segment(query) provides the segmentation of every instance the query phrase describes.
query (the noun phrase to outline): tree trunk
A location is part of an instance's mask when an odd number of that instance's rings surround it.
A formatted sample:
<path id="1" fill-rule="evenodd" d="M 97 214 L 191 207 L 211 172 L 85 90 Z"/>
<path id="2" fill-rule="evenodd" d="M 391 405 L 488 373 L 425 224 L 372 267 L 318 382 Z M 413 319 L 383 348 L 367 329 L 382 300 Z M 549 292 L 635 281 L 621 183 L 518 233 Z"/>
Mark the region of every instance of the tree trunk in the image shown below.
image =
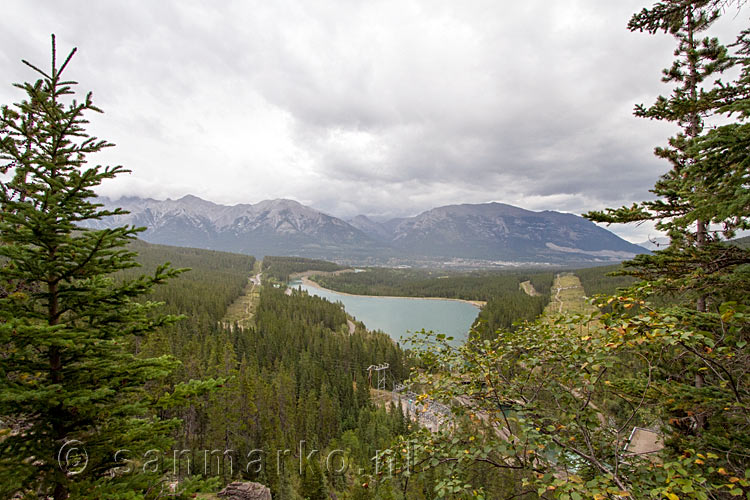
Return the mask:
<path id="1" fill-rule="evenodd" d="M 48 308 L 48 323 L 51 327 L 59 323 L 59 307 L 58 286 L 56 281 L 48 281 L 48 288 L 49 297 Z M 62 382 L 62 355 L 58 346 L 52 346 L 49 350 L 50 379 L 53 384 L 58 384 Z M 55 486 L 53 494 L 54 500 L 66 500 L 69 496 L 65 480 L 65 472 L 61 470 L 55 474 Z M 65 437 L 65 430 L 59 415 L 63 413 L 60 410 L 53 418 L 52 425 L 53 441 L 57 446 L 61 446 Z"/>
<path id="2" fill-rule="evenodd" d="M 698 74 L 694 52 L 696 50 L 694 9 L 690 5 L 687 12 L 688 48 L 687 56 L 689 71 L 689 75 L 686 83 L 692 102 L 697 104 L 698 96 Z M 696 222 L 696 245 L 699 249 L 704 247 L 707 241 L 707 233 L 706 222 L 700 218 Z M 700 134 L 701 128 L 701 120 L 697 110 L 694 110 L 690 120 L 690 123 L 686 131 L 689 138 L 695 138 Z M 705 426 L 705 416 L 696 411 L 695 420 L 697 432 L 700 432 Z M 697 298 L 696 307 L 697 311 L 702 312 L 706 312 L 706 296 L 702 295 Z M 694 380 L 694 385 L 696 389 L 702 388 L 704 384 L 704 378 L 701 372 L 696 372 Z"/>

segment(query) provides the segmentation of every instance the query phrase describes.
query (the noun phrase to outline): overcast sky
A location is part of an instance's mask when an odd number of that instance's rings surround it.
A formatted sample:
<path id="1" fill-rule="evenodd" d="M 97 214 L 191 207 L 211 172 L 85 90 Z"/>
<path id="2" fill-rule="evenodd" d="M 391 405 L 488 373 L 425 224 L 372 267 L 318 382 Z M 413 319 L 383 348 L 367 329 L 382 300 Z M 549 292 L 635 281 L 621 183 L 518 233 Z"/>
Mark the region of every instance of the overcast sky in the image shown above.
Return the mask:
<path id="1" fill-rule="evenodd" d="M 4 0 L 0 25 L 0 103 L 14 102 L 22 95 L 9 84 L 34 78 L 20 58 L 48 66 L 50 32 L 57 35 L 59 52 L 79 47 L 68 72 L 106 113 L 93 118 L 89 131 L 118 145 L 93 161 L 124 165 L 134 172 L 102 187 L 102 193 L 116 197 L 125 194 L 163 198 L 193 194 L 220 203 L 253 203 L 270 198 L 291 198 L 337 216 L 371 215 L 404 216 L 445 204 L 499 201 L 535 210 L 578 212 L 641 201 L 667 165 L 653 157 L 652 150 L 675 131 L 671 126 L 632 117 L 632 106 L 670 91 L 660 80 L 660 70 L 671 63 L 673 43 L 668 36 L 631 33 L 625 28 L 630 15 L 651 2 L 624 0 L 441 1 L 437 0 L 347 1 L 54 1 Z M 726 15 L 713 31 L 728 43 L 747 22 L 747 13 Z M 647 227 L 609 228 L 634 242 L 656 233 Z"/>

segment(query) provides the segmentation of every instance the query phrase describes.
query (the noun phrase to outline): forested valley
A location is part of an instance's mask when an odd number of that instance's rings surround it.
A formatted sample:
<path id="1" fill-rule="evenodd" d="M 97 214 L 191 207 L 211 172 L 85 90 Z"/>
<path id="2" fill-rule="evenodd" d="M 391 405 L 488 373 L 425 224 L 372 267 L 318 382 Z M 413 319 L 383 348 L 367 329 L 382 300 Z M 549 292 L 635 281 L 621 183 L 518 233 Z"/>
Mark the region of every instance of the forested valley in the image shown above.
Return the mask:
<path id="1" fill-rule="evenodd" d="M 750 247 L 741 236 L 750 230 L 750 31 L 745 24 L 725 46 L 709 31 L 727 15 L 747 14 L 745 1 L 662 0 L 631 15 L 629 31 L 669 38 L 674 61 L 660 74 L 671 93 L 635 107 L 635 116 L 672 125 L 676 132 L 653 151 L 666 165 L 644 201 L 586 212 L 585 219 L 602 224 L 648 224 L 668 238 L 664 248 L 638 254 L 618 267 L 461 273 L 438 270 L 371 269 L 350 271 L 335 263 L 294 257 L 263 257 L 146 244 L 137 239 L 147 228 L 98 224 L 126 213 L 101 203 L 100 184 L 130 172 L 123 166 L 103 166 L 87 158 L 114 145 L 87 132 L 90 114 L 101 112 L 90 93 L 79 95 L 67 73 L 76 48 L 63 57 L 53 34 L 50 68 L 22 61 L 38 80 L 14 85 L 25 97 L 0 109 L 0 495 L 12 500 L 154 500 L 164 498 L 216 500 L 224 485 L 258 488 L 263 500 L 400 500 L 405 499 L 580 500 L 726 500 L 750 497 Z M 464 342 L 437 331 L 417 332 L 406 350 L 389 336 L 354 322 L 343 306 L 286 286 L 287 280 L 303 272 L 323 286 L 349 293 L 485 301 Z M 545 243 L 548 250 L 589 255 L 611 263 L 612 252 Z M 333 222 L 329 229 L 344 242 L 360 233 Z M 279 215 L 273 227 L 287 232 L 294 224 Z"/>
<path id="2" fill-rule="evenodd" d="M 410 375 L 405 353 L 384 334 L 358 330 L 350 335 L 346 327 L 346 315 L 341 306 L 298 292 L 285 295 L 283 287 L 264 286 L 251 328 L 221 324 L 228 305 L 240 295 L 254 264 L 254 257 L 201 250 L 159 246 L 136 242 L 129 247 L 139 252 L 137 260 L 143 267 L 121 272 L 127 278 L 151 270 L 164 261 L 189 270 L 155 290 L 147 299 L 165 302 L 166 312 L 187 315 L 184 319 L 132 345 L 144 357 L 172 355 L 182 363 L 173 376 L 174 383 L 211 378 L 219 382 L 213 390 L 162 416 L 181 419 L 182 427 L 175 435 L 175 450 L 191 450 L 192 471 L 183 470 L 181 480 L 194 480 L 198 489 L 216 489 L 217 484 L 240 478 L 256 480 L 268 485 L 277 498 L 328 498 L 328 491 L 347 496 L 350 489 L 361 486 L 373 472 L 370 457 L 391 445 L 395 437 L 406 432 L 407 421 L 400 410 L 371 403 L 367 367 L 373 364 L 389 363 L 391 380 L 400 382 Z M 347 471 L 337 474 L 324 474 L 326 464 L 319 464 L 306 474 L 299 475 L 300 443 L 304 443 L 303 459 L 314 448 L 325 459 L 332 450 L 346 450 Z M 277 451 L 289 450 L 284 471 L 277 470 Z M 221 459 L 217 464 L 216 453 L 210 455 L 208 475 L 205 470 L 204 450 L 218 451 Z M 295 271 L 284 268 L 277 272 L 300 272 L 307 266 L 298 262 Z M 334 263 L 322 263 L 325 268 L 338 268 Z M 309 264 L 319 270 L 320 261 Z M 263 458 L 262 465 L 249 462 Z M 342 467 L 341 456 L 334 468 Z M 231 457 L 221 455 L 229 449 Z"/>
<path id="3" fill-rule="evenodd" d="M 155 392 L 172 390 L 176 383 L 203 380 L 216 381 L 211 390 L 183 399 L 182 404 L 162 413 L 162 418 L 178 418 L 182 423 L 174 435 L 174 450 L 191 450 L 176 462 L 180 473 L 171 478 L 180 482 L 181 492 L 214 491 L 234 479 L 253 480 L 269 486 L 274 498 L 328 498 L 332 493 L 339 498 L 431 498 L 440 480 L 440 471 L 427 471 L 409 479 L 392 473 L 379 481 L 374 467 L 387 471 L 390 465 L 372 461 L 377 452 L 387 451 L 420 427 L 402 408 L 372 389 L 367 370 L 369 366 L 388 362 L 388 390 L 410 378 L 410 367 L 425 369 L 423 362 L 406 354 L 387 335 L 358 328 L 350 335 L 346 325 L 347 315 L 341 306 L 278 284 L 292 273 L 342 269 L 334 263 L 298 258 L 266 257 L 263 262 L 263 286 L 250 328 L 221 321 L 228 306 L 241 295 L 256 260 L 252 257 L 211 251 L 152 245 L 137 241 L 128 247 L 138 252 L 137 260 L 143 267 L 120 272 L 124 280 L 152 270 L 164 262 L 189 270 L 154 290 L 146 299 L 164 302 L 165 312 L 187 315 L 182 320 L 143 339 L 133 338 L 131 348 L 144 358 L 169 354 L 182 362 L 165 387 L 154 387 Z M 375 274 L 384 283 L 393 283 L 383 293 L 489 299 L 479 313 L 475 331 L 478 336 L 490 340 L 497 329 L 515 330 L 540 315 L 549 301 L 554 272 L 544 271 L 493 273 L 449 273 L 425 270 L 370 269 L 365 272 L 314 276 L 318 280 L 352 278 L 368 283 Z M 472 471 L 471 485 L 486 490 L 507 488 L 511 477 L 487 465 Z M 623 280 L 609 275 L 615 268 L 583 269 L 584 283 L 595 283 L 596 289 L 614 290 Z M 324 458 L 341 449 L 345 455 L 345 471 L 332 473 Z M 531 296 L 519 284 L 529 281 L 539 293 Z M 312 450 L 320 450 L 316 462 L 303 459 Z M 278 451 L 286 458 L 280 462 L 275 459 Z M 169 473 L 176 463 L 167 460 Z M 300 474 L 300 459 L 305 463 Z M 209 457 L 206 471 L 206 449 Z"/>

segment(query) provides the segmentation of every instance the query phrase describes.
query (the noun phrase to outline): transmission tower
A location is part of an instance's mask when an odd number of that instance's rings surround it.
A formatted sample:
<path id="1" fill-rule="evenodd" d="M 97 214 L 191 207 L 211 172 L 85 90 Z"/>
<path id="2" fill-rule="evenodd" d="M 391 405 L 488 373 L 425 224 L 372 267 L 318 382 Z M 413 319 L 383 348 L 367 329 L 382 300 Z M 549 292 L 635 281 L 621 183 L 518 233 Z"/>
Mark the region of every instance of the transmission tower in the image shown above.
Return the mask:
<path id="1" fill-rule="evenodd" d="M 368 372 L 368 378 L 370 387 L 373 387 L 372 380 L 372 371 L 377 372 L 377 389 L 381 390 L 385 390 L 386 384 L 386 377 L 384 371 L 389 368 L 389 363 L 384 363 L 379 365 L 371 365 L 367 368 Z"/>

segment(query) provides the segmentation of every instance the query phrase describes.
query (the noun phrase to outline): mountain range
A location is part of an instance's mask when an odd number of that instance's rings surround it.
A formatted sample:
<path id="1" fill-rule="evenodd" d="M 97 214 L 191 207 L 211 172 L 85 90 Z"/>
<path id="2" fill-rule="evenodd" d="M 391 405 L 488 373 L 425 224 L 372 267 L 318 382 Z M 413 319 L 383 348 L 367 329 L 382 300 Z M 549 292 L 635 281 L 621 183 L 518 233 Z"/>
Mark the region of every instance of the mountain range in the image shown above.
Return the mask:
<path id="1" fill-rule="evenodd" d="M 111 227 L 125 224 L 148 227 L 141 237 L 148 242 L 228 251 L 256 255 L 294 255 L 334 260 L 354 264 L 402 264 L 491 265 L 547 264 L 561 265 L 608 263 L 628 259 L 645 250 L 579 216 L 552 211 L 535 212 L 500 203 L 450 205 L 431 209 L 413 217 L 397 218 L 380 222 L 364 215 L 345 221 L 289 199 L 266 200 L 255 204 L 221 205 L 190 195 L 175 200 L 160 200 L 126 197 L 115 200 L 99 198 L 106 208 L 121 207 L 131 213 L 107 218 L 90 225 L 97 228 Z"/>

